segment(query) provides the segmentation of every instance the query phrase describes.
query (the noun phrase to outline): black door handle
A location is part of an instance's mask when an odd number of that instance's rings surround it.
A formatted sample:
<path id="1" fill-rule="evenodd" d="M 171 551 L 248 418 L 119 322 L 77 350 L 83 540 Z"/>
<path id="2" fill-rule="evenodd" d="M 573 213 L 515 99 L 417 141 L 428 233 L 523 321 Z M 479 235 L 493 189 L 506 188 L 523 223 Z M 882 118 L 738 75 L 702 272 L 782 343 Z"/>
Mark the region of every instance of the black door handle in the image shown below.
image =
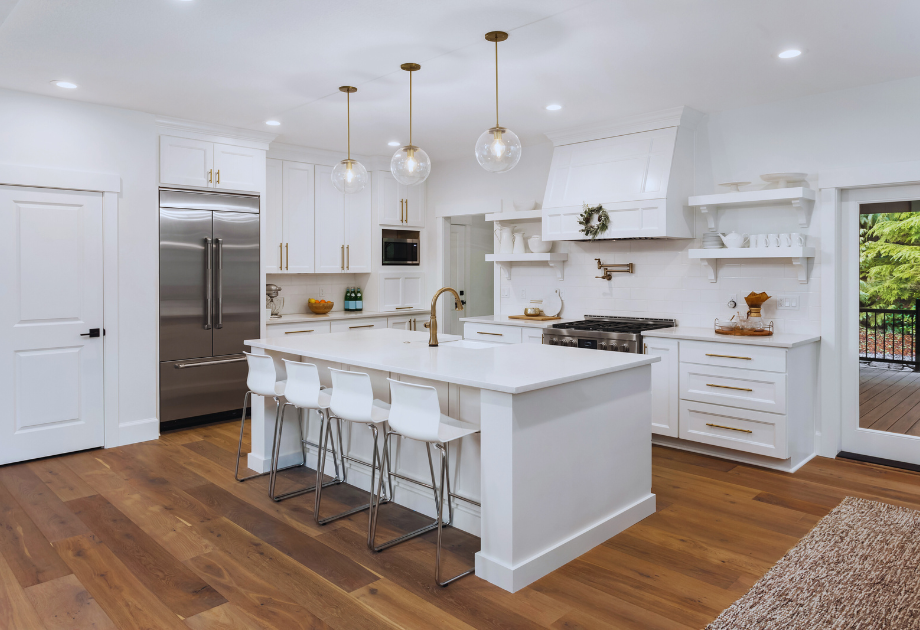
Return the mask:
<path id="1" fill-rule="evenodd" d="M 91 328 L 88 333 L 82 333 L 80 336 L 88 337 L 93 338 L 102 336 L 99 328 Z"/>

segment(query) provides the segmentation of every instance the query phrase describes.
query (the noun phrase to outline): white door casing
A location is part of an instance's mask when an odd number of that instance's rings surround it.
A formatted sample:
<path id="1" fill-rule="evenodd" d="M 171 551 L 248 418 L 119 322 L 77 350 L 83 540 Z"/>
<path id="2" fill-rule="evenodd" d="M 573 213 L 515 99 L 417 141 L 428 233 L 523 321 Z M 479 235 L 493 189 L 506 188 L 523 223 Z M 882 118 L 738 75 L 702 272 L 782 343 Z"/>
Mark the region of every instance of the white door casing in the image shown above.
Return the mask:
<path id="1" fill-rule="evenodd" d="M 449 286 L 455 288 L 465 299 L 466 295 L 467 280 L 469 276 L 469 265 L 468 256 L 469 252 L 468 235 L 468 226 L 453 224 L 450 227 L 450 281 Z M 462 334 L 463 328 L 459 318 L 465 316 L 464 312 L 451 308 L 447 310 L 449 324 L 444 331 L 451 334 Z"/>
<path id="2" fill-rule="evenodd" d="M 5 330 L 0 337 L 0 382 L 9 411 L 0 422 L 0 464 L 102 446 L 105 440 L 103 397 L 103 337 L 80 336 L 93 328 L 103 329 L 103 201 L 100 193 L 0 187 L 0 256 L 4 262 L 0 267 L 0 325 Z"/>

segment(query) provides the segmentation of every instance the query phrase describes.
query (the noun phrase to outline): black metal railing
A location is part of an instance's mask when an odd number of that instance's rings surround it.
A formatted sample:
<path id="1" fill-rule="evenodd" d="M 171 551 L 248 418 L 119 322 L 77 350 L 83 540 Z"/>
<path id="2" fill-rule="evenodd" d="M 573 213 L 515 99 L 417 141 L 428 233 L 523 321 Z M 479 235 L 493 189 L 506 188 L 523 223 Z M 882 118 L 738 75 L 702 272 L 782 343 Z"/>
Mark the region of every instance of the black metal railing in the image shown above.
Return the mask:
<path id="1" fill-rule="evenodd" d="M 900 309 L 877 309 L 860 307 L 859 323 L 860 361 L 912 365 L 915 371 L 920 371 L 920 361 L 918 361 L 918 321 L 917 314 L 920 309 L 920 300 L 916 301 L 914 310 Z"/>

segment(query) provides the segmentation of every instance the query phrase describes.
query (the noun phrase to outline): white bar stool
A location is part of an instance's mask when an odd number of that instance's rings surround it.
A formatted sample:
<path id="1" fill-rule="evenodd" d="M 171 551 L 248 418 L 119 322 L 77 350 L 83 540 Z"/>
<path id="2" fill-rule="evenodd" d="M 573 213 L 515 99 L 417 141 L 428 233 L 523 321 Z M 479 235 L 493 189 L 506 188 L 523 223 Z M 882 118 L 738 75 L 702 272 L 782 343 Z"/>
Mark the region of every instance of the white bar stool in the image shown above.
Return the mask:
<path id="1" fill-rule="evenodd" d="M 379 428 L 385 425 L 389 412 L 389 404 L 374 398 L 370 376 L 366 373 L 330 369 L 333 385 L 333 391 L 329 405 L 332 416 L 339 422 L 344 421 L 367 425 L 373 433 L 373 452 L 371 464 L 345 455 L 345 445 L 340 441 L 343 463 L 345 459 L 371 467 L 371 484 L 369 494 L 369 503 L 326 518 L 320 518 L 322 487 L 319 483 L 321 472 L 324 468 L 327 444 L 332 435 L 331 422 L 327 423 L 320 450 L 321 460 L 317 468 L 317 478 L 315 508 L 314 516 L 317 524 L 322 525 L 371 507 L 374 499 L 374 482 L 379 468 L 382 481 L 384 474 L 384 462 L 389 473 L 389 457 L 386 453 L 382 459 L 378 449 L 378 438 Z M 390 481 L 390 496 L 392 496 L 392 486 Z M 368 525 L 370 533 L 370 512 Z"/>
<path id="2" fill-rule="evenodd" d="M 440 562 L 443 522 L 443 509 L 446 490 L 449 519 L 445 526 L 451 526 L 453 513 L 450 497 L 457 498 L 478 506 L 478 502 L 451 492 L 449 478 L 449 447 L 451 442 L 479 432 L 479 427 L 474 424 L 454 419 L 441 413 L 437 391 L 434 387 L 409 383 L 388 379 L 390 383 L 391 405 L 388 421 L 391 430 L 386 433 L 384 440 L 384 450 L 388 449 L 391 436 L 403 437 L 424 442 L 429 453 L 429 463 L 431 463 L 430 446 L 434 445 L 440 454 L 440 483 L 435 487 L 433 470 L 432 477 L 437 515 L 435 523 L 375 547 L 375 536 L 381 486 L 379 481 L 376 494 L 378 501 L 372 511 L 371 528 L 369 539 L 373 551 L 379 551 L 436 528 L 438 532 L 435 577 L 437 584 L 444 587 L 462 577 L 474 573 L 474 567 L 442 582 L 440 576 Z M 409 480 L 421 485 L 428 485 L 414 480 Z"/>
<path id="3" fill-rule="evenodd" d="M 235 479 L 240 482 L 270 474 L 271 470 L 265 473 L 257 473 L 243 478 L 239 478 L 239 462 L 242 454 L 241 450 L 244 432 L 246 416 L 246 409 L 250 406 L 252 394 L 273 398 L 280 411 L 280 399 L 284 394 L 286 382 L 286 373 L 278 374 L 272 357 L 268 355 L 261 355 L 244 352 L 247 360 L 248 368 L 247 384 L 248 390 L 244 396 L 244 400 L 235 472 Z M 303 460 L 302 466 L 306 464 L 306 455 L 304 451 Z M 282 470 L 299 466 L 295 464 L 287 467 Z"/>
<path id="4" fill-rule="evenodd" d="M 310 443 L 306 440 L 303 428 L 304 418 L 303 413 L 314 409 L 321 415 L 320 436 L 322 437 L 325 426 L 328 421 L 328 411 L 332 390 L 321 386 L 317 365 L 313 364 L 293 361 L 283 359 L 287 377 L 284 389 L 284 401 L 279 408 L 276 417 L 269 488 L 269 495 L 276 502 L 315 490 L 315 485 L 276 495 L 275 490 L 280 452 L 285 407 L 294 406 L 301 414 L 298 420 L 301 430 L 301 446 L 302 450 Z M 335 473 L 334 480 L 322 484 L 326 486 L 343 482 L 339 473 L 339 464 L 333 439 L 332 451 Z"/>

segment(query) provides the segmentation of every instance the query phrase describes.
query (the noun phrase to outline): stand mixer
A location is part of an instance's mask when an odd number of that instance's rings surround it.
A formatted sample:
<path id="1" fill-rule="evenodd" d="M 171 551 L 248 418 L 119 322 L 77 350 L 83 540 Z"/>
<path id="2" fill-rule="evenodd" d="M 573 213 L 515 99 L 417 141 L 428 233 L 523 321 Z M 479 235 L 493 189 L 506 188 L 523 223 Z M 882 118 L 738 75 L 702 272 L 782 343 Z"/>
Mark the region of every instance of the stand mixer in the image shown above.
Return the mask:
<path id="1" fill-rule="evenodd" d="M 266 308 L 270 308 L 271 312 L 270 318 L 275 319 L 282 317 L 281 312 L 284 305 L 284 298 L 279 296 L 279 292 L 281 291 L 281 287 L 270 283 L 266 285 Z"/>

